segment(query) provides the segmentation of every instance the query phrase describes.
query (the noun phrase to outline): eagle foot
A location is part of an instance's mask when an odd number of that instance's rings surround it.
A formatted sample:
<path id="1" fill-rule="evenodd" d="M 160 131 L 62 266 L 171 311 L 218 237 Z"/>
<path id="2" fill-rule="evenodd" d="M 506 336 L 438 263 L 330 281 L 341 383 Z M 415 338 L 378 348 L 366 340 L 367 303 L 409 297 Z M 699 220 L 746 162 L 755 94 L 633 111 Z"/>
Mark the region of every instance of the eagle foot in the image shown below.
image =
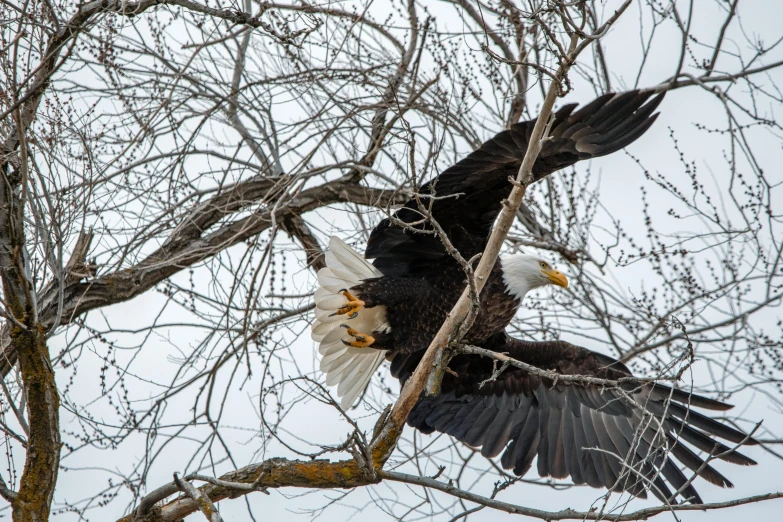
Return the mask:
<path id="1" fill-rule="evenodd" d="M 347 346 L 350 346 L 356 348 L 366 348 L 371 346 L 375 342 L 375 338 L 370 335 L 358 332 L 352 328 L 345 324 L 341 324 L 340 327 L 346 328 L 348 335 L 354 338 L 354 341 L 348 341 L 341 339 L 342 343 Z"/>
<path id="2" fill-rule="evenodd" d="M 349 301 L 329 316 L 342 315 L 348 315 L 348 319 L 353 319 L 357 316 L 360 309 L 365 306 L 365 302 L 355 297 L 348 290 L 344 289 L 339 292 Z"/>

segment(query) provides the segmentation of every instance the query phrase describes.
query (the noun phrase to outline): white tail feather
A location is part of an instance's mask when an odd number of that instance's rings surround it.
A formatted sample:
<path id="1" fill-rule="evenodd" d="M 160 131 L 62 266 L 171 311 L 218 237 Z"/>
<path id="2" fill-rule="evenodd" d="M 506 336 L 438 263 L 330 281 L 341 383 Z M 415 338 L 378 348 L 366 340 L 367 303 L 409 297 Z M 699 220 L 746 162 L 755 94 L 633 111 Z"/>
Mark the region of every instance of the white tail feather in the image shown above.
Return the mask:
<path id="1" fill-rule="evenodd" d="M 317 272 L 319 287 L 314 294 L 315 308 L 315 320 L 312 325 L 311 336 L 313 340 L 319 343 L 319 352 L 321 356 L 320 369 L 326 376 L 326 384 L 332 386 L 337 385 L 337 394 L 344 409 L 351 407 L 366 388 L 373 374 L 385 358 L 386 351 L 372 348 L 355 348 L 344 345 L 341 340 L 346 334 L 339 324 L 346 323 L 357 331 L 368 334 L 387 329 L 385 307 L 379 306 L 368 309 L 362 308 L 354 319 L 349 319 L 344 315 L 332 316 L 346 301 L 345 297 L 337 292 L 346 289 L 350 289 L 360 284 L 362 280 L 382 276 L 382 273 L 338 237 L 331 236 L 325 259 L 327 266 Z"/>

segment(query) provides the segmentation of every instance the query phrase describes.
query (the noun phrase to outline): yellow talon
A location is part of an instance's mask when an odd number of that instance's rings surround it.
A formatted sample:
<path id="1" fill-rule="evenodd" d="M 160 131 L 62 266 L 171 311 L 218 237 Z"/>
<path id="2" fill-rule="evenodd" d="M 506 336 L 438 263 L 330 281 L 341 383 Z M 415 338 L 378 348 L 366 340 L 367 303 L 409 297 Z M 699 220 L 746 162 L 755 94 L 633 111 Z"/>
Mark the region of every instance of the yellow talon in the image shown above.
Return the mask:
<path id="1" fill-rule="evenodd" d="M 348 315 L 348 319 L 352 319 L 356 317 L 360 309 L 365 306 L 365 302 L 355 297 L 347 290 L 342 290 L 340 293 L 349 300 L 334 313 L 329 316 L 342 315 Z"/>
<path id="2" fill-rule="evenodd" d="M 341 324 L 341 327 L 346 328 L 348 335 L 354 338 L 356 341 L 348 341 L 341 339 L 342 343 L 348 346 L 356 348 L 366 348 L 371 346 L 375 342 L 375 338 L 370 335 L 358 332 L 352 328 L 345 324 Z"/>

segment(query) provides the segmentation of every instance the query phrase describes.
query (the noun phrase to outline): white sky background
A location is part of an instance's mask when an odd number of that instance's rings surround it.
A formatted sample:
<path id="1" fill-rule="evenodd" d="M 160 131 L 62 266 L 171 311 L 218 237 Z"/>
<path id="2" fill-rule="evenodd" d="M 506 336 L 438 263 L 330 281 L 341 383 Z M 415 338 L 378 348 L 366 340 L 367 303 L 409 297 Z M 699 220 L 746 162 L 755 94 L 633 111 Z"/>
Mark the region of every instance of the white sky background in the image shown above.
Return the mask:
<path id="1" fill-rule="evenodd" d="M 669 129 L 673 130 L 682 147 L 703 173 L 713 172 L 717 182 L 713 190 L 717 197 L 725 190 L 727 168 L 719 150 L 727 141 L 695 129 L 694 121 L 709 127 L 725 127 L 725 116 L 719 102 L 695 86 L 669 93 L 660 109 L 662 115 L 650 131 L 629 149 L 647 168 L 676 177 L 683 169 L 671 144 Z M 106 470 L 128 470 L 144 456 L 145 437 L 139 433 L 116 449 L 88 449 L 63 460 L 56 502 L 76 502 L 115 481 Z M 292 453 L 275 443 L 263 448 L 257 435 L 260 425 L 258 411 L 260 376 L 256 375 L 241 388 L 235 383 L 224 422 L 236 429 L 226 429 L 237 468 L 270 457 L 291 457 Z M 601 201 L 610 215 L 621 217 L 625 228 L 644 236 L 639 193 L 644 174 L 626 154 L 618 153 L 590 164 L 594 179 L 600 173 Z M 134 365 L 138 378 L 131 378 L 133 399 L 140 401 L 161 391 L 157 383 L 167 383 L 179 366 L 176 359 L 193 348 L 203 337 L 205 332 L 184 328 L 170 328 L 167 336 L 153 335 L 138 355 Z M 226 521 L 249 521 L 246 500 L 259 521 L 309 519 L 308 509 L 317 509 L 342 493 L 284 489 L 221 502 L 220 509 Z M 697 488 L 706 502 L 719 501 L 783 489 L 782 463 L 759 448 L 748 448 L 744 453 L 759 461 L 759 466 L 748 468 L 719 463 L 715 466 L 737 486 L 732 490 L 722 490 L 697 479 Z M 407 498 L 412 505 L 420 492 L 394 483 L 353 490 L 346 498 L 320 515 L 322 521 L 368 518 L 375 521 L 390 518 L 378 504 L 400 516 L 404 510 L 378 499 Z M 633 88 L 641 54 L 636 4 L 603 41 L 616 90 Z M 352 429 L 332 410 L 309 400 L 294 407 L 284 426 L 306 441 L 330 445 L 340 444 Z M 588 510 L 601 493 L 588 487 L 557 491 L 545 487 L 516 484 L 498 495 L 500 500 L 548 510 L 569 508 Z M 150 324 L 166 301 L 158 292 L 149 292 L 136 299 L 91 314 L 90 321 L 131 329 L 140 324 Z M 656 36 L 656 51 L 650 56 L 638 86 L 652 86 L 670 77 L 679 57 L 680 38 L 668 25 Z M 781 0 L 751 4 L 740 11 L 743 28 L 770 43 L 780 37 Z M 163 450 L 148 478 L 148 490 L 171 480 L 172 472 L 182 472 L 198 448 L 195 442 L 176 439 Z M 70 400 L 86 405 L 100 394 L 98 378 L 104 353 L 97 344 L 92 353 L 84 352 L 70 390 Z M 722 511 L 679 513 L 678 518 L 687 521 L 734 521 L 738 516 L 768 521 L 779 516 L 783 503 L 775 501 Z M 775 433 L 783 433 L 783 416 L 764 396 L 745 393 L 732 397 L 747 419 L 765 419 L 765 426 Z M 291 345 L 287 357 L 307 372 L 317 367 L 314 345 L 309 339 L 307 322 L 302 321 L 285 334 L 290 339 L 303 332 Z M 783 182 L 780 166 L 783 155 L 780 140 L 767 131 L 753 132 L 752 137 L 769 145 L 755 148 L 771 179 Z M 645 265 L 639 264 L 610 270 L 604 277 L 631 293 L 641 288 L 646 278 Z M 717 30 L 723 19 L 709 0 L 696 1 L 694 25 Z M 289 294 L 313 290 L 314 276 L 293 264 L 289 255 Z M 431 4 L 431 13 L 437 16 L 439 25 L 459 32 L 463 27 L 454 9 L 437 2 Z M 124 514 L 128 500 L 117 500 L 88 514 L 91 520 L 115 520 Z M 192 396 L 170 400 L 167 413 L 186 422 L 191 417 Z M 661 201 L 661 227 L 699 227 L 698 223 L 680 222 L 664 218 L 666 202 L 652 190 L 649 195 L 653 210 L 657 201 Z M 575 90 L 564 102 L 587 102 L 595 96 L 592 89 L 575 80 Z M 79 432 L 77 420 L 64 411 L 61 419 L 65 439 L 74 444 L 67 431 Z M 727 33 L 726 48 L 746 46 L 735 22 Z M 190 313 L 169 305 L 164 314 L 169 322 L 190 321 Z M 504 520 L 513 516 L 487 509 L 471 516 L 470 520 Z M 320 212 L 321 217 L 338 227 L 350 227 L 340 211 Z M 387 377 L 392 395 L 373 392 L 379 404 L 392 402 L 398 390 L 397 382 Z M 494 477 L 473 484 L 471 492 L 489 495 Z M 759 323 L 773 329 L 780 310 L 769 310 Z M 104 407 L 107 420 L 115 415 L 102 401 L 89 410 L 99 419 Z M 369 432 L 378 415 L 368 410 L 359 424 Z M 601 352 L 600 342 L 585 342 L 574 336 L 564 339 Z M 211 285 L 206 272 L 197 270 L 193 280 L 198 285 Z M 694 380 L 706 378 L 704 362 L 694 365 Z M 72 372 L 57 371 L 60 388 L 67 386 Z M 627 510 L 656 504 L 652 501 L 632 500 Z M 50 341 L 53 354 L 59 351 L 65 341 L 61 336 Z M 218 475 L 236 467 L 224 462 L 212 473 Z M 75 515 L 64 513 L 55 517 L 59 520 L 77 520 Z M 174 279 L 186 286 L 188 273 L 178 274 Z M 768 107 L 768 117 L 777 116 L 781 107 Z M 436 438 L 416 435 L 418 442 L 426 444 Z M 377 212 L 364 216 L 373 223 L 381 217 Z M 776 70 L 773 77 L 783 86 L 783 74 Z M 432 497 L 435 503 L 449 500 L 438 493 Z M 737 63 L 719 65 L 730 71 L 737 69 Z M 715 40 L 713 34 L 702 31 L 708 42 Z M 294 247 L 282 238 L 279 248 Z M 312 447 L 301 442 L 300 449 L 312 452 Z M 163 430 L 161 436 L 171 435 L 175 429 Z M 526 478 L 535 478 L 535 465 Z M 366 408 L 360 407 L 354 414 L 358 417 Z M 561 260 L 558 268 L 569 270 Z M 422 470 L 432 476 L 436 469 Z"/>

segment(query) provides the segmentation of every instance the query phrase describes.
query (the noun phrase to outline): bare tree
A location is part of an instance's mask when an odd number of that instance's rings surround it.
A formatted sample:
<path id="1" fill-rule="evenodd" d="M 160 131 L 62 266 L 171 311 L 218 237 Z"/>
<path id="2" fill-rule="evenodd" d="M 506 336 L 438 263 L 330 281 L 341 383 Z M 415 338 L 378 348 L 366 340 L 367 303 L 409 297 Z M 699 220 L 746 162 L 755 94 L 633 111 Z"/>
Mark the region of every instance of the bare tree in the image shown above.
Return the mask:
<path id="1" fill-rule="evenodd" d="M 781 497 L 769 484 L 758 494 L 700 506 L 629 504 L 629 497 L 591 492 L 596 502 L 578 510 L 539 510 L 519 501 L 522 488 L 573 488 L 568 482 L 510 476 L 491 460 L 447 437 L 427 437 L 404 430 L 404 420 L 422 389 L 443 371 L 443 350 L 472 306 L 471 296 L 501 249 L 537 248 L 567 266 L 574 283 L 567 293 L 536 295 L 511 326 L 522 339 L 563 338 L 614 355 L 647 378 L 684 378 L 687 388 L 747 404 L 759 396 L 769 408 L 756 434 L 775 459 L 783 378 L 783 329 L 778 308 L 783 300 L 783 249 L 779 157 L 783 36 L 761 4 L 736 0 L 685 1 L 419 0 L 278 3 L 253 0 L 99 0 L 77 3 L 53 0 L 2 0 L 0 251 L 3 391 L 0 418 L 7 458 L 0 489 L 14 520 L 47 520 L 53 512 L 78 519 L 177 520 L 197 511 L 214 521 L 242 495 L 250 520 L 270 499 L 251 493 L 291 487 L 314 491 L 342 489 L 289 505 L 307 515 L 372 510 L 394 518 L 459 520 L 492 509 L 547 520 L 638 520 L 683 510 L 728 508 Z M 315 270 L 323 266 L 323 246 L 331 233 L 361 247 L 375 223 L 432 177 L 502 128 L 541 114 L 515 188 L 460 304 L 430 348 L 426 362 L 401 394 L 383 367 L 358 407 L 343 412 L 323 385 L 308 332 Z M 597 94 L 639 87 L 670 91 L 651 145 L 630 147 L 626 157 L 611 159 L 601 176 L 588 164 L 527 187 L 527 177 L 557 98 L 588 100 Z M 740 413 L 726 419 L 751 430 L 757 417 Z"/>

